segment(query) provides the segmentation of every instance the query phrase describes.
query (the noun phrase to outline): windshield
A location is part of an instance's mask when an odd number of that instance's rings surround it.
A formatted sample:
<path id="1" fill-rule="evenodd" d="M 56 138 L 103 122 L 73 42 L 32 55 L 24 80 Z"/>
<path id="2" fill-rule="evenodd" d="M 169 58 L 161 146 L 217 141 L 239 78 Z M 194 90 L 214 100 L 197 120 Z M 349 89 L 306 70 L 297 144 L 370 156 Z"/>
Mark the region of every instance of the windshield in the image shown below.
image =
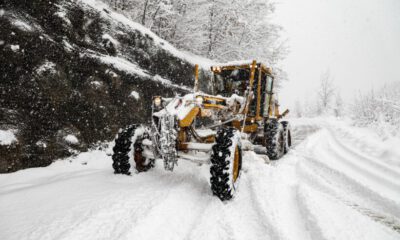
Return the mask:
<path id="1" fill-rule="evenodd" d="M 215 94 L 220 95 L 227 97 L 229 97 L 234 94 L 236 94 L 240 96 L 244 96 L 247 84 L 249 80 L 249 76 L 250 74 L 248 69 L 239 69 L 241 70 L 235 69 L 237 70 L 231 70 L 233 71 L 226 70 L 218 74 L 214 74 L 214 86 Z"/>

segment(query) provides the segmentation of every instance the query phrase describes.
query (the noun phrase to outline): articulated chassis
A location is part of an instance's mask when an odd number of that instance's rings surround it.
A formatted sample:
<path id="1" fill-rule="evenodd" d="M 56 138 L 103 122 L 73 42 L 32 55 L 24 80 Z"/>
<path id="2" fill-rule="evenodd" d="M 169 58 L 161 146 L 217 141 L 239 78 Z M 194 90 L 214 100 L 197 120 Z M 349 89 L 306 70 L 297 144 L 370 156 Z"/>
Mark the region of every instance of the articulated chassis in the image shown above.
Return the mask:
<path id="1" fill-rule="evenodd" d="M 214 96 L 201 93 L 190 94 L 184 97 L 179 97 L 175 99 L 164 99 L 160 97 L 153 98 L 152 117 L 152 126 L 146 130 L 149 136 L 149 140 L 142 142 L 146 149 L 143 153 L 146 158 L 155 159 L 160 158 L 164 160 L 164 166 L 166 170 L 172 171 L 177 162 L 178 158 L 187 160 L 198 163 L 205 163 L 209 162 L 209 158 L 212 147 L 215 143 L 215 131 L 210 131 L 225 126 L 231 126 L 241 131 L 242 141 L 265 145 L 264 136 L 265 122 L 271 118 L 280 118 L 287 114 L 287 110 L 283 114 L 279 114 L 278 106 L 273 101 L 273 78 L 270 70 L 263 65 L 253 61 L 251 65 L 247 64 L 242 65 L 215 67 L 210 68 L 216 74 L 226 71 L 245 69 L 250 69 L 250 75 L 249 83 L 245 92 L 245 96 L 241 97 L 234 94 L 228 98 L 220 96 Z M 270 102 L 266 103 L 268 111 L 263 117 L 261 114 L 261 103 L 262 91 L 267 91 L 262 88 L 261 80 L 272 81 L 269 83 L 270 89 L 268 93 Z M 212 120 L 212 124 L 203 127 L 200 131 L 208 130 L 212 133 L 204 136 L 200 134 L 194 126 L 196 120 L 201 118 L 208 118 Z M 256 113 L 252 116 L 248 116 L 250 101 L 256 101 Z M 195 91 L 198 92 L 198 67 L 196 66 L 195 77 L 196 75 Z M 255 93 L 253 88 L 255 81 L 259 81 Z M 181 112 L 185 112 L 184 116 L 178 116 Z M 262 77 L 267 74 L 269 78 Z M 246 144 L 247 147 L 252 144 Z M 202 152 L 206 154 L 198 154 Z"/>
<path id="2" fill-rule="evenodd" d="M 235 191 L 242 164 L 242 155 L 244 150 L 253 149 L 254 145 L 260 145 L 266 148 L 266 152 L 270 159 L 277 159 L 285 153 L 290 145 L 290 135 L 288 123 L 278 120 L 287 114 L 287 109 L 283 114 L 279 113 L 277 102 L 273 97 L 273 77 L 270 69 L 254 61 L 250 64 L 221 66 L 210 68 L 215 75 L 211 84 L 214 88 L 216 79 L 220 80 L 222 76 L 227 76 L 234 71 L 242 71 L 249 76 L 249 80 L 241 78 L 233 80 L 236 87 L 238 83 L 246 87 L 242 96 L 237 95 L 241 91 L 229 92 L 231 96 L 209 95 L 198 91 L 198 67 L 196 65 L 194 93 L 188 94 L 184 96 L 167 99 L 159 96 L 153 97 L 152 112 L 152 123 L 150 127 L 131 125 L 120 132 L 115 141 L 113 160 L 114 173 L 130 174 L 130 168 L 134 160 L 137 171 L 145 171 L 154 166 L 155 159 L 163 159 L 165 169 L 172 172 L 179 159 L 186 160 L 198 163 L 210 163 L 210 180 L 212 192 L 222 200 L 229 200 Z M 222 80 L 222 84 L 229 83 L 226 89 L 232 88 L 233 84 Z"/>

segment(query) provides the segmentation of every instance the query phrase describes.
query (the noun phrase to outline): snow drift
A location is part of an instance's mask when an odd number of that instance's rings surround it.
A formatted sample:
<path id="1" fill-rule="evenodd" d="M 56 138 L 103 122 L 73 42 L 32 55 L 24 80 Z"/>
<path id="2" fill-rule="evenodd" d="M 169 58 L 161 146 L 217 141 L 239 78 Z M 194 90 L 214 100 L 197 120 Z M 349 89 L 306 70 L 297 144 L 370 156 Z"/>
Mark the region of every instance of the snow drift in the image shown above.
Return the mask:
<path id="1" fill-rule="evenodd" d="M 239 240 L 243 239 L 300 240 L 314 239 L 323 240 L 345 239 L 382 240 L 400 239 L 400 154 L 393 152 L 386 153 L 395 161 L 389 161 L 380 155 L 386 151 L 382 142 L 372 133 L 341 122 L 321 119 L 293 119 L 294 148 L 280 160 L 267 165 L 262 157 L 252 152 L 244 152 L 243 170 L 235 198 L 225 203 L 212 195 L 209 185 L 210 172 L 207 164 L 200 165 L 183 161 L 172 172 L 164 171 L 162 161 L 157 161 L 156 167 L 145 173 L 135 173 L 131 176 L 113 174 L 111 157 L 106 155 L 107 151 L 98 149 L 72 157 L 65 161 L 58 161 L 45 168 L 26 169 L 15 173 L 0 175 L 0 239 L 41 239 L 175 239 L 228 239 Z"/>

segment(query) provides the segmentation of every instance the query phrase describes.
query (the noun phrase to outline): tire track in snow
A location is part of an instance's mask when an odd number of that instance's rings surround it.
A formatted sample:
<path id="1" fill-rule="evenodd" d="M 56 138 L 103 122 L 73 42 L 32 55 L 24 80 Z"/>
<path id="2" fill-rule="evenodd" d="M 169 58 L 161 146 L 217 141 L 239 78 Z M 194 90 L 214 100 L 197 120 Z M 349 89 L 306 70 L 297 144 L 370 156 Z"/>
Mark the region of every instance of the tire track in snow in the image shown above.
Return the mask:
<path id="1" fill-rule="evenodd" d="M 185 239 L 227 239 L 231 240 L 238 239 L 270 239 L 268 238 L 275 239 L 270 235 L 271 225 L 266 225 L 260 210 L 253 201 L 254 197 L 248 185 L 250 184 L 247 170 L 250 159 L 246 159 L 249 161 L 243 163 L 243 171 L 241 175 L 238 191 L 233 199 L 229 201 L 222 202 L 214 196 L 210 195 L 207 200 L 209 203 L 195 225 L 195 228 L 187 235 Z"/>
<path id="2" fill-rule="evenodd" d="M 274 164 L 270 165 L 266 165 L 259 161 L 253 160 L 249 172 L 249 184 L 248 188 L 251 193 L 252 204 L 259 216 L 258 218 L 264 222 L 264 226 L 268 229 L 268 235 L 273 239 L 309 239 L 310 237 L 305 224 L 297 198 L 297 177 L 295 169 L 297 162 L 295 158 L 295 149 L 293 151 Z M 290 231 L 287 230 L 288 226 L 290 226 Z"/>
<path id="3" fill-rule="evenodd" d="M 250 203 L 243 203 L 250 205 L 254 216 L 257 216 L 259 226 L 257 227 L 262 229 L 261 230 L 259 235 L 262 239 L 262 236 L 268 236 L 272 239 L 280 239 L 279 234 L 276 230 L 272 223 L 272 219 L 270 218 L 266 207 L 261 203 L 264 202 L 260 198 L 260 192 L 264 190 L 260 185 L 258 188 L 253 187 L 255 182 L 252 170 L 249 170 L 248 175 L 246 174 L 245 178 L 242 180 L 241 184 L 247 184 L 244 186 L 242 186 L 244 190 L 239 193 L 243 193 L 247 189 L 248 200 L 250 200 Z"/>
<path id="4" fill-rule="evenodd" d="M 307 138 L 311 135 L 315 133 L 320 130 L 320 126 L 318 125 L 310 125 L 309 123 L 307 124 L 297 124 L 292 126 L 292 139 L 293 137 L 292 147 L 295 148 L 300 144 Z"/>
<path id="5" fill-rule="evenodd" d="M 299 190 L 299 201 L 303 207 L 305 216 L 307 216 L 307 220 L 310 231 L 314 239 L 369 239 L 373 240 L 378 239 L 398 239 L 398 234 L 385 226 L 373 221 L 373 219 L 363 215 L 349 206 L 345 205 L 341 202 L 334 199 L 322 192 L 311 188 L 307 185 L 301 184 Z"/>
<path id="6" fill-rule="evenodd" d="M 332 138 L 328 138 L 333 140 L 332 147 L 335 148 L 337 153 L 342 153 L 342 155 L 347 155 L 343 159 L 347 160 L 349 159 L 353 159 L 357 160 L 357 166 L 368 168 L 368 171 L 374 170 L 379 172 L 374 175 L 390 177 L 390 181 L 395 182 L 398 187 L 400 187 L 399 183 L 400 181 L 400 171 L 372 157 L 370 157 L 358 151 L 354 147 L 350 148 L 348 145 L 343 143 L 343 141 L 347 140 L 340 137 L 340 141 L 339 138 L 332 130 L 328 128 L 328 130 Z M 356 144 L 352 144 L 353 147 Z"/>
<path id="7" fill-rule="evenodd" d="M 400 233 L 400 223 L 399 219 L 392 215 L 392 209 L 397 207 L 392 205 L 392 208 L 387 209 L 388 204 L 385 204 L 386 199 L 378 199 L 374 201 L 365 197 L 371 196 L 370 193 L 361 190 L 361 194 L 351 185 L 353 184 L 343 183 L 342 179 L 338 181 L 338 178 L 330 176 L 330 169 L 322 169 L 315 166 L 314 164 L 302 163 L 298 170 L 302 180 L 301 180 L 304 184 L 328 195 L 332 198 L 354 209 L 378 222 L 379 222 Z M 338 177 L 343 177 L 339 175 Z"/>
<path id="8" fill-rule="evenodd" d="M 71 178 L 84 178 L 92 174 L 96 174 L 102 171 L 103 170 L 91 170 L 89 171 L 69 172 L 61 173 L 51 177 L 43 178 L 40 179 L 29 183 L 30 184 L 23 183 L 19 183 L 9 184 L 1 186 L 0 195 L 12 194 L 13 193 L 26 190 L 28 189 L 30 190 L 34 188 L 40 188 L 46 185 L 56 184 L 64 181 Z"/>
<path id="9" fill-rule="evenodd" d="M 171 176 L 159 173 L 157 170 L 153 170 L 143 175 L 134 175 L 130 177 L 118 175 L 110 179 L 116 180 L 120 179 L 125 181 L 134 178 L 131 184 L 132 189 L 128 189 L 113 191 L 109 193 L 110 197 L 102 198 L 99 205 L 89 206 L 87 211 L 80 213 L 78 217 L 70 215 L 64 216 L 58 219 L 54 219 L 54 223 L 38 229 L 31 234 L 31 239 L 45 239 L 41 234 L 45 233 L 51 227 L 56 234 L 58 239 L 110 239 L 118 236 L 119 239 L 146 215 L 150 214 L 150 212 L 164 201 L 171 192 L 169 190 L 173 188 L 180 180 L 179 178 L 171 178 Z M 58 226 L 68 226 L 65 230 Z M 55 239 L 51 235 L 48 239 Z M 89 202 L 94 200 L 89 198 Z M 82 206 L 77 207 L 82 209 Z"/>
<path id="10" fill-rule="evenodd" d="M 31 239 L 112 239 L 122 234 L 134 224 L 139 221 L 142 216 L 147 214 L 153 208 L 163 200 L 163 198 L 166 194 L 166 192 L 159 192 L 155 191 L 153 196 L 146 196 L 147 205 L 141 205 L 140 201 L 141 199 L 136 198 L 132 198 L 132 192 L 130 192 L 119 190 L 119 192 L 111 192 L 109 197 L 100 200 L 100 205 L 92 206 L 85 212 L 81 213 L 77 220 L 76 216 L 70 215 L 57 219 L 49 226 L 49 225 L 44 226 L 31 234 Z M 47 232 L 53 232 L 54 235 L 47 238 L 42 235 Z M 60 226 L 64 226 L 65 228 L 60 228 Z"/>
<path id="11" fill-rule="evenodd" d="M 311 153 L 314 157 L 314 159 L 322 159 L 319 162 L 324 164 L 330 168 L 340 172 L 350 178 L 367 188 L 371 189 L 371 192 L 379 193 L 379 195 L 384 195 L 386 199 L 387 197 L 394 201 L 400 199 L 400 185 L 397 180 L 386 176 L 384 172 L 380 172 L 376 169 L 369 168 L 364 164 L 354 161 L 354 156 L 343 153 L 343 149 L 334 144 L 333 138 L 328 131 L 321 132 L 321 138 L 325 139 L 324 141 L 320 141 L 318 145 L 314 147 Z"/>
<path id="12" fill-rule="evenodd" d="M 381 195 L 385 195 L 385 198 L 390 198 L 393 200 L 400 199 L 400 185 L 387 177 L 385 177 L 384 173 L 377 173 L 372 170 L 365 167 L 361 164 L 356 163 L 346 156 L 339 151 L 334 149 L 336 148 L 331 145 L 327 145 L 330 147 L 324 150 L 327 151 L 319 154 L 319 158 L 327 160 L 327 159 L 332 159 L 323 163 L 326 165 L 329 165 L 329 168 L 334 169 L 351 178 L 360 185 L 362 185 L 366 188 L 368 188 L 372 191 L 378 193 L 375 191 L 385 189 L 385 191 L 380 191 L 379 194 Z"/>
<path id="13" fill-rule="evenodd" d="M 191 230 L 198 220 L 209 202 L 208 198 L 210 197 L 208 182 L 203 178 L 193 175 L 192 170 L 200 170 L 198 166 L 193 164 L 188 163 L 187 167 L 191 167 L 190 171 L 186 172 L 178 171 L 173 174 L 169 173 L 158 173 L 163 175 L 164 179 L 155 179 L 156 181 L 171 182 L 171 186 L 165 187 L 165 191 L 169 193 L 162 198 L 162 202 L 156 206 L 147 214 L 141 217 L 140 222 L 132 226 L 130 230 L 123 234 L 122 239 L 181 239 L 185 236 L 189 235 Z M 148 231 L 150 225 L 158 231 Z"/>
<path id="14" fill-rule="evenodd" d="M 201 240 L 205 239 L 226 240 L 231 240 L 238 239 L 237 235 L 234 230 L 233 224 L 231 220 L 227 215 L 226 211 L 224 203 L 215 200 L 211 195 L 207 205 L 197 219 L 192 225 L 192 229 L 187 233 L 183 239 L 197 239 Z M 215 214 L 219 212 L 221 214 Z"/>
<path id="15" fill-rule="evenodd" d="M 318 225 L 318 220 L 311 210 L 309 206 L 306 203 L 307 200 L 299 186 L 298 186 L 296 190 L 297 204 L 300 212 L 304 219 L 304 223 L 310 235 L 311 240 L 312 239 L 319 240 L 325 240 L 328 239 L 324 236 L 322 228 Z"/>
<path id="16" fill-rule="evenodd" d="M 325 163 L 324 159 L 332 158 L 332 154 L 336 160 L 341 160 L 343 157 L 338 154 L 342 149 L 332 149 L 326 144 L 334 136 L 324 136 L 323 132 L 317 136 L 313 137 L 312 141 L 306 141 L 303 145 L 303 154 L 298 172 L 301 176 L 302 181 L 309 185 L 325 193 L 362 213 L 377 222 L 379 222 L 392 229 L 398 232 L 399 226 L 399 221 L 400 209 L 398 203 L 384 197 L 353 178 L 351 178 L 343 172 L 331 167 L 330 164 Z M 327 150 L 325 154 L 321 154 L 322 150 Z M 348 161 L 352 161 L 349 157 Z"/>

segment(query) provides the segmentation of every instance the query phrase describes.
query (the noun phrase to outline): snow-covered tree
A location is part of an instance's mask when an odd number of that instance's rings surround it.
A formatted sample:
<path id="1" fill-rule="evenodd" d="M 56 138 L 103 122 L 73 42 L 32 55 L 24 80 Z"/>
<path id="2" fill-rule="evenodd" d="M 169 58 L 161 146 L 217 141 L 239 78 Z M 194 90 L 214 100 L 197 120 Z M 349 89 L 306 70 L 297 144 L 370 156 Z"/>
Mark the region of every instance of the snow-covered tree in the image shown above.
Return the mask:
<path id="1" fill-rule="evenodd" d="M 296 117 L 301 118 L 299 117 L 303 117 L 303 109 L 301 103 L 299 99 L 298 98 L 295 102 L 295 107 L 294 112 Z"/>
<path id="2" fill-rule="evenodd" d="M 333 83 L 333 79 L 330 74 L 329 70 L 328 70 L 321 74 L 320 80 L 320 84 L 318 92 L 318 96 L 319 100 L 320 108 L 319 110 L 321 113 L 325 111 L 329 108 L 332 101 L 335 93 L 335 89 Z"/>
<path id="3" fill-rule="evenodd" d="M 369 92 L 365 94 L 358 94 L 353 101 L 351 108 L 351 115 L 354 120 L 356 120 L 357 125 L 366 126 L 371 126 L 377 129 L 384 136 L 396 135 L 400 137 L 400 82 L 395 82 L 384 86 L 380 89 Z"/>
<path id="4" fill-rule="evenodd" d="M 103 0 L 132 19 L 144 25 L 166 40 L 181 49 L 219 61 L 228 61 L 242 59 L 257 59 L 273 67 L 278 79 L 286 79 L 286 75 L 279 67 L 279 61 L 283 59 L 287 52 L 286 46 L 280 35 L 281 27 L 271 22 L 271 17 L 275 9 L 275 4 L 270 0 Z"/>
<path id="5" fill-rule="evenodd" d="M 344 105 L 343 100 L 339 91 L 335 95 L 335 99 L 333 108 L 334 114 L 337 117 L 341 117 L 343 115 L 344 109 Z"/>

